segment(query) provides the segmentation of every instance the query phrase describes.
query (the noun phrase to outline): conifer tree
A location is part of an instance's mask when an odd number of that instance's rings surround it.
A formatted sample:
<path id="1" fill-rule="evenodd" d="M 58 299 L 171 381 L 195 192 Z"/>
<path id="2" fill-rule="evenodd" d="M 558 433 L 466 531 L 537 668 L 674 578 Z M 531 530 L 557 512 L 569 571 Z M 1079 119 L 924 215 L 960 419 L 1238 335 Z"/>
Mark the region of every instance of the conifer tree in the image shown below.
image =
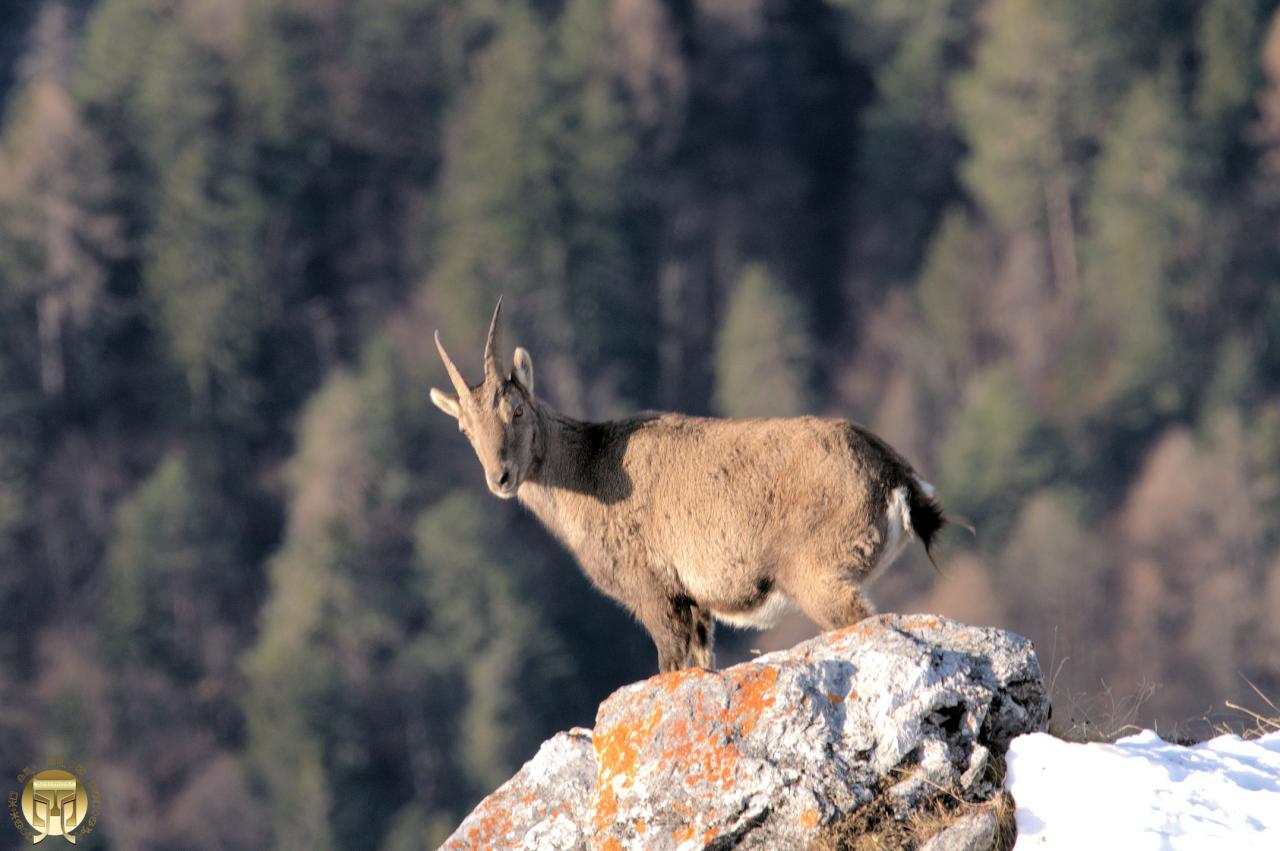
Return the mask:
<path id="1" fill-rule="evenodd" d="M 952 369 L 964 375 L 991 358 L 995 348 L 991 323 L 984 301 L 989 295 L 987 288 L 994 275 L 995 252 L 990 235 L 964 211 L 953 208 L 945 213 L 930 244 L 917 289 L 924 321 Z"/>
<path id="2" fill-rule="evenodd" d="M 1226 160 L 1243 150 L 1241 132 L 1253 110 L 1254 95 L 1261 80 L 1261 64 L 1256 60 L 1265 21 L 1256 0 L 1210 0 L 1203 7 L 1196 38 L 1200 62 L 1193 102 L 1195 116 L 1202 125 L 1214 154 Z M 1224 172 L 1235 172 L 1230 162 L 1222 162 Z"/>
<path id="3" fill-rule="evenodd" d="M 796 301 L 780 287 L 764 266 L 752 263 L 744 269 L 727 305 L 726 315 L 716 342 L 716 405 L 722 415 L 740 417 L 797 415 L 806 412 L 810 403 L 811 342 L 802 310 Z"/>
<path id="4" fill-rule="evenodd" d="M 497 295 L 528 296 L 521 320 L 538 331 L 537 350 L 555 379 L 556 392 L 568 406 L 582 410 L 592 392 L 585 374 L 606 372 L 613 365 L 626 393 L 644 393 L 655 348 L 645 323 L 652 320 L 653 299 L 636 279 L 636 192 L 630 173 L 633 145 L 608 61 L 605 7 L 590 0 L 574 0 L 551 23 L 523 7 L 514 7 L 504 18 L 466 104 L 466 113 L 443 178 L 439 250 L 429 283 L 447 313 L 452 334 L 473 339 L 481 335 Z"/>
<path id="5" fill-rule="evenodd" d="M 210 479 L 194 474 L 185 458 L 179 455 L 167 457 L 119 510 L 116 529 L 106 559 L 103 629 L 107 652 L 116 665 L 163 670 L 174 679 L 189 682 L 210 671 L 203 645 L 210 635 L 224 628 L 225 607 L 239 598 L 246 573 L 240 562 L 233 514 L 216 504 L 216 487 Z"/>
<path id="6" fill-rule="evenodd" d="M 996 366 L 976 375 L 967 388 L 964 403 L 949 425 L 940 458 L 940 487 L 957 513 L 968 518 L 983 531 L 983 543 L 989 545 L 1002 540 L 1012 524 L 1021 497 L 1042 480 L 1049 471 L 1040 436 L 1041 425 L 1032 409 L 1026 392 L 1009 367 Z"/>
<path id="7" fill-rule="evenodd" d="M 1083 248 L 1088 309 L 1080 342 L 1092 352 L 1094 368 L 1087 371 L 1085 398 L 1095 404 L 1115 402 L 1137 403 L 1149 415 L 1170 411 L 1179 404 L 1179 367 L 1187 362 L 1178 358 L 1176 310 L 1181 301 L 1194 301 L 1194 291 L 1208 286 L 1201 252 L 1194 250 L 1203 237 L 1204 200 L 1198 193 L 1204 173 L 1179 101 L 1167 76 L 1140 79 L 1121 105 L 1115 122 L 1102 139 L 1102 149 L 1088 206 L 1089 236 Z"/>
<path id="8" fill-rule="evenodd" d="M 79 108 L 61 78 L 67 75 L 58 65 L 69 53 L 67 24 L 52 5 L 40 16 L 40 53 L 33 62 L 39 69 L 14 96 L 0 148 L 0 264 L 10 284 L 10 294 L 35 316 L 32 328 L 12 328 L 10 333 L 35 337 L 41 389 L 46 396 L 60 401 L 67 390 L 69 361 L 76 353 L 77 331 L 81 340 L 92 326 L 102 324 L 101 311 L 108 299 L 106 291 L 107 266 L 120 250 L 120 223 L 108 208 L 107 166 L 98 137 L 84 122 Z M 79 376 L 82 383 L 93 376 Z"/>
<path id="9" fill-rule="evenodd" d="M 1083 173 L 1083 145 L 1088 141 L 1092 118 L 1105 103 L 1105 90 L 1115 82 L 1099 78 L 1107 68 L 1107 45 L 1088 38 L 1061 8 L 1045 0 L 1000 0 L 991 7 L 992 25 L 979 44 L 974 69 L 956 81 L 953 96 L 957 120 L 971 151 L 961 168 L 961 176 L 989 215 L 1005 229 L 1038 224 L 1053 216 L 1066 216 L 1054 207 L 1070 208 L 1076 202 Z"/>
<path id="10" fill-rule="evenodd" d="M 962 150 L 948 96 L 948 87 L 967 56 L 975 22 L 973 0 L 932 0 L 916 3 L 848 3 L 858 18 L 859 53 L 868 57 L 875 67 L 876 100 L 867 109 L 859 148 L 858 197 L 870 236 L 895 263 L 890 270 L 915 268 L 946 196 L 955 191 L 954 171 Z"/>

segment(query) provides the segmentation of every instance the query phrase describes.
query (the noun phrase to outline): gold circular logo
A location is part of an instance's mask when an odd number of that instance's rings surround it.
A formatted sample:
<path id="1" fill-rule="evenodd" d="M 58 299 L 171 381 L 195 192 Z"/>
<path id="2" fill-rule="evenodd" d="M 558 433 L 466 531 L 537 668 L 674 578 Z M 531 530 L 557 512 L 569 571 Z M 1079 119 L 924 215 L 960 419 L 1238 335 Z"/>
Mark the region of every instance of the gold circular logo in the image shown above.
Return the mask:
<path id="1" fill-rule="evenodd" d="M 47 769 L 34 774 L 22 789 L 21 808 L 23 816 L 35 832 L 37 843 L 47 836 L 62 836 L 74 844 L 75 838 L 71 833 L 83 822 L 88 810 L 88 794 L 84 786 L 72 772 L 56 769 Z"/>

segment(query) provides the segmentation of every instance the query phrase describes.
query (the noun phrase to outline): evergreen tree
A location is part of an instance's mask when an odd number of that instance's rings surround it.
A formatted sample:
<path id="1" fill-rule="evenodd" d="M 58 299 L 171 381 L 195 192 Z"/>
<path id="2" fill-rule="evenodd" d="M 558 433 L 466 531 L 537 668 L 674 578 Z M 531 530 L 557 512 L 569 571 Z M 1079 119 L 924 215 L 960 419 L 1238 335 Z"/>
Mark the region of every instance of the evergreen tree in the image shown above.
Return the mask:
<path id="1" fill-rule="evenodd" d="M 1180 303 L 1194 303 L 1196 291 L 1205 291 L 1207 270 L 1196 247 L 1202 244 L 1204 203 L 1198 191 L 1203 172 L 1178 100 L 1165 78 L 1139 80 L 1123 103 L 1114 124 L 1103 137 L 1103 146 L 1089 203 L 1089 237 L 1084 248 L 1088 311 L 1080 344 L 1087 349 L 1080 396 L 1090 408 L 1103 404 L 1135 405 L 1147 416 L 1171 411 L 1180 404 L 1179 378 L 1185 378 L 1186 359 L 1179 358 L 1174 314 Z"/>
<path id="2" fill-rule="evenodd" d="M 257 270 L 263 217 L 256 192 L 246 176 L 246 152 L 234 133 L 236 110 L 224 61 L 177 27 L 164 33 L 152 48 L 153 64 L 139 86 L 139 112 L 159 175 L 153 227 L 146 248 L 145 281 L 176 360 L 184 372 L 198 409 L 218 415 L 246 416 L 256 388 L 247 367 L 257 348 L 259 332 L 269 322 L 265 312 L 274 300 L 264 290 Z"/>
<path id="3" fill-rule="evenodd" d="M 946 198 L 955 192 L 954 171 L 962 150 L 948 100 L 948 86 L 969 55 L 967 47 L 974 39 L 975 9 L 979 5 L 971 0 L 931 0 L 919 3 L 848 4 L 857 20 L 858 52 L 873 63 L 877 99 L 867 108 L 859 144 L 858 197 L 868 236 L 892 264 L 884 271 L 891 275 L 915 268 Z M 886 46 L 866 33 L 885 33 Z"/>
<path id="4" fill-rule="evenodd" d="M 386 411 L 387 399 L 367 396 L 354 376 L 339 372 L 308 405 L 291 474 L 293 486 L 287 541 L 269 564 L 271 586 L 263 612 L 264 629 L 245 660 L 250 684 L 244 697 L 251 763 L 266 790 L 274 847 L 299 849 L 349 847 L 334 823 L 346 789 L 337 775 L 347 761 L 367 760 L 374 743 L 357 741 L 367 730 L 358 718 L 363 698 L 368 697 L 369 628 L 378 626 L 359 605 L 369 500 L 377 495 L 378 468 L 361 439 L 360 420 Z M 372 784 L 343 806 L 363 806 L 365 795 L 380 787 Z M 387 817 L 394 800 L 383 801 L 382 818 Z"/>
<path id="5" fill-rule="evenodd" d="M 97 757 L 132 779 L 141 825 L 106 826 L 114 843 L 162 845 L 191 828 L 183 811 L 198 800 L 252 824 L 258 821 L 262 807 L 250 794 L 227 752 L 237 746 L 241 721 L 234 691 L 240 680 L 240 655 L 247 641 L 257 600 L 257 574 L 244 544 L 242 504 L 222 492 L 212 460 L 173 451 L 120 506 L 101 575 L 101 594 L 96 600 L 99 641 L 83 664 L 101 670 L 101 679 L 88 678 L 76 696 L 92 701 L 92 717 L 111 734 L 102 739 Z M 194 846 L 222 847 L 245 835 L 247 824 L 214 821 L 200 826 L 201 836 Z M 151 791 L 164 786 L 175 801 L 172 821 L 159 819 L 154 810 L 167 809 Z M 203 773 L 220 757 L 224 770 L 218 774 Z M 89 743 L 83 736 L 73 745 L 84 749 Z"/>
<path id="6" fill-rule="evenodd" d="M 960 177 L 988 217 L 1007 235 L 1027 235 L 1045 243 L 1055 297 L 1061 311 L 1071 313 L 1079 296 L 1079 234 L 1081 197 L 1093 148 L 1097 117 L 1108 110 L 1119 82 L 1131 68 L 1122 61 L 1123 37 L 1117 29 L 1096 27 L 1081 5 L 1050 0 L 999 0 L 991 6 L 991 27 L 979 43 L 973 69 L 956 80 L 951 95 L 957 124 L 970 151 L 960 167 Z"/>
<path id="7" fill-rule="evenodd" d="M 107 207 L 106 167 L 96 135 L 89 129 L 65 82 L 74 46 L 67 10 L 49 3 L 37 13 L 20 85 L 10 91 L 0 132 L 0 398 L 0 564 L 30 566 L 0 577 L 0 603 L 10 611 L 25 613 L 31 627 L 0 636 L 0 658 L 17 663 L 19 649 L 38 641 L 37 623 L 76 595 L 68 585 L 95 568 L 107 519 L 88 520 L 96 513 L 81 478 L 92 474 L 115 475 L 112 459 L 70 460 L 78 451 L 73 437 L 77 421 L 100 418 L 111 398 L 102 354 L 106 335 L 118 328 L 106 273 L 119 250 L 119 221 Z"/>
<path id="8" fill-rule="evenodd" d="M 100 312 L 108 299 L 105 290 L 107 265 L 119 249 L 119 222 L 106 207 L 107 194 L 106 165 L 94 134 L 84 125 L 72 96 L 56 78 L 39 75 L 20 90 L 13 104 L 0 152 L 0 264 L 10 284 L 10 297 L 34 315 L 33 327 L 11 331 L 34 339 L 41 388 L 45 396 L 60 401 L 67 390 L 69 357 L 77 350 L 74 340 L 102 321 Z"/>
<path id="9" fill-rule="evenodd" d="M 646 241 L 646 212 L 639 194 L 635 129 L 618 89 L 612 57 L 607 5 L 593 0 L 573 0 L 567 3 L 555 30 L 556 58 L 551 70 L 552 106 L 561 110 L 555 139 L 557 183 L 564 187 L 564 241 L 567 247 L 564 288 L 572 357 L 586 375 L 604 373 L 617 390 L 608 390 L 596 379 L 595 395 L 621 396 L 632 404 L 651 395 L 655 384 L 656 352 L 653 330 L 656 320 L 656 295 L 643 279 L 646 270 L 640 252 L 652 248 Z"/>
<path id="10" fill-rule="evenodd" d="M 985 546 L 995 547 L 1012 525 L 1017 506 L 1026 493 L 1045 478 L 1049 470 L 1040 423 L 1032 410 L 1025 390 L 1007 367 L 993 367 L 975 376 L 967 389 L 964 403 L 949 426 L 941 452 L 940 490 L 948 495 L 948 507 L 973 521 Z"/>
<path id="11" fill-rule="evenodd" d="M 425 654 L 449 666 L 435 677 L 417 678 L 414 691 L 423 701 L 457 700 L 454 710 L 442 712 L 437 704 L 435 717 L 456 717 L 457 727 L 449 747 L 452 769 L 437 781 L 441 792 L 447 792 L 445 777 L 452 778 L 454 797 L 442 799 L 453 806 L 469 804 L 465 790 L 472 796 L 482 795 L 501 782 L 537 748 L 541 730 L 540 716 L 558 702 L 536 697 L 527 690 L 535 683 L 561 683 L 554 688 L 570 687 L 571 668 L 518 579 L 521 569 L 514 549 L 490 545 L 488 510 L 470 493 L 454 492 L 422 513 L 415 528 L 415 552 L 420 586 L 430 613 L 427 629 L 407 651 L 407 661 L 420 662 Z"/>
<path id="12" fill-rule="evenodd" d="M 466 340 L 480 337 L 498 294 L 525 296 L 524 322 L 538 330 L 537 348 L 553 376 L 557 394 L 571 407 L 582 411 L 594 394 L 583 373 L 604 373 L 612 364 L 625 392 L 642 394 L 651 378 L 653 298 L 636 285 L 636 195 L 629 173 L 633 149 L 608 64 L 605 8 L 592 0 L 574 0 L 551 24 L 522 7 L 514 7 L 505 17 L 466 105 L 464 123 L 443 178 L 438 258 L 430 279 L 453 333 Z"/>
<path id="13" fill-rule="evenodd" d="M 147 49 L 164 32 L 166 24 L 155 5 L 147 0 L 102 0 L 88 20 L 82 50 L 81 72 L 77 76 L 76 93 L 97 125 L 105 127 L 110 140 L 116 144 L 145 145 L 144 129 L 137 114 L 140 85 L 155 55 Z"/>
<path id="14" fill-rule="evenodd" d="M 467 102 L 466 123 L 444 176 L 439 256 L 432 274 L 432 285 L 445 305 L 451 332 L 466 340 L 480 338 L 496 297 L 504 292 L 518 296 L 548 286 L 553 296 L 564 275 L 564 245 L 555 235 L 559 219 L 552 173 L 554 161 L 547 137 L 554 128 L 547 106 L 547 57 L 550 51 L 548 36 L 537 16 L 519 6 L 505 20 L 486 53 L 485 66 Z"/>
<path id="15" fill-rule="evenodd" d="M 1084 172 L 1083 167 L 1094 118 L 1106 104 L 1106 92 L 1117 82 L 1102 75 L 1111 69 L 1109 32 L 1092 39 L 1080 29 L 1075 19 L 1049 0 L 1001 0 L 992 6 L 991 28 L 979 43 L 974 69 L 957 80 L 952 94 L 957 121 L 971 152 L 961 167 L 961 175 L 986 212 L 1005 230 L 1048 222 L 1050 227 L 1070 227 Z"/>
<path id="16" fill-rule="evenodd" d="M 797 415 L 807 411 L 810 401 L 812 347 L 802 309 L 789 294 L 778 285 L 763 265 L 751 264 L 744 270 L 730 299 L 716 346 L 716 404 L 722 415 L 739 417 Z"/>
<path id="17" fill-rule="evenodd" d="M 1203 7 L 1197 38 L 1200 66 L 1194 94 L 1194 113 L 1204 129 L 1214 153 L 1225 160 L 1221 166 L 1228 175 L 1237 173 L 1229 159 L 1239 157 L 1243 147 L 1241 133 L 1253 111 L 1254 96 L 1261 79 L 1260 66 L 1256 59 L 1264 23 L 1259 4 L 1253 0 L 1210 0 Z"/>
<path id="18" fill-rule="evenodd" d="M 158 305 L 158 317 L 198 406 L 204 411 L 245 416 L 256 395 L 247 367 L 257 348 L 259 330 L 265 325 L 269 295 L 259 290 L 255 249 L 260 233 L 260 214 L 250 189 L 233 175 L 217 174 L 217 167 L 206 161 L 207 151 L 186 150 L 175 160 L 165 177 L 158 214 L 159 224 L 151 238 L 147 270 L 147 285 Z"/>
<path id="19" fill-rule="evenodd" d="M 165 671 L 169 677 L 188 682 L 210 672 L 205 643 L 210 635 L 225 627 L 225 614 L 243 594 L 242 579 L 246 573 L 241 563 L 233 514 L 215 503 L 216 484 L 193 473 L 183 456 L 169 456 L 120 508 L 105 567 L 106 584 L 103 623 L 104 645 L 115 664 Z"/>
<path id="20" fill-rule="evenodd" d="M 1037 491 L 1024 500 L 1008 542 L 992 566 L 1006 592 L 1003 596 L 1011 615 L 1010 626 L 1048 650 L 1047 664 L 1062 663 L 1051 679 L 1056 698 L 1065 703 L 1096 691 L 1100 677 L 1107 677 L 1107 632 L 1115 626 L 1104 590 L 1108 580 L 1114 581 L 1112 562 L 1083 512 L 1081 494 L 1059 488 Z"/>
<path id="21" fill-rule="evenodd" d="M 929 332 L 938 345 L 952 370 L 964 376 L 993 358 L 996 350 L 994 330 L 984 302 L 988 283 L 994 278 L 995 248 L 989 234 L 962 210 L 954 208 L 944 214 L 931 243 L 917 287 L 923 318 Z"/>

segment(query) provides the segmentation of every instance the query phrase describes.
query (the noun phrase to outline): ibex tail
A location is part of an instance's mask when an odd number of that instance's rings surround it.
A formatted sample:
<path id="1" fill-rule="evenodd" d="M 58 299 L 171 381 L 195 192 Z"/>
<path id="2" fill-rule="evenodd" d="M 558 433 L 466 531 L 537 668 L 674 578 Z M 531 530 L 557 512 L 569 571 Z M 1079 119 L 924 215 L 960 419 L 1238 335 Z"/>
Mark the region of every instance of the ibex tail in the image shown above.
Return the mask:
<path id="1" fill-rule="evenodd" d="M 932 553 L 932 547 L 940 530 L 948 524 L 958 525 L 974 533 L 973 527 L 961 518 L 946 516 L 935 496 L 933 485 L 916 477 L 909 488 L 909 509 L 912 528 L 925 547 L 926 554 L 934 568 L 941 573 Z"/>

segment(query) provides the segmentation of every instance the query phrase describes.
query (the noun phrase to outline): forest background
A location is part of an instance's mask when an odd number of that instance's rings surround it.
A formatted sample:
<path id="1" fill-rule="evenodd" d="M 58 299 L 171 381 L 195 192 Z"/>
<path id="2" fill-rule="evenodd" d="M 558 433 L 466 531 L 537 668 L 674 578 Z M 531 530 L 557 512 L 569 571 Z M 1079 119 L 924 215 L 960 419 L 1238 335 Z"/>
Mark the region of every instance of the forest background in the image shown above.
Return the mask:
<path id="1" fill-rule="evenodd" d="M 472 451 L 426 393 L 448 383 L 430 340 L 437 326 L 465 373 L 479 376 L 482 333 L 497 295 L 506 294 L 509 340 L 534 352 L 542 394 L 569 415 L 599 419 L 648 407 L 727 415 L 822 413 L 864 421 L 902 450 L 978 533 L 947 533 L 936 576 L 916 549 L 875 587 L 882 610 L 937 612 L 1030 635 L 1053 683 L 1059 721 L 1103 703 L 1167 732 L 1232 719 L 1224 704 L 1280 694 L 1280 16 L 1259 0 L 46 0 L 0 0 L 0 766 L 7 775 L 50 753 L 81 759 L 104 791 L 91 849 L 412 849 L 436 841 L 555 730 L 586 723 L 607 693 L 656 669 L 644 632 L 590 587 L 561 548 L 519 506 L 489 497 Z M 772 635 L 722 633 L 722 663 L 796 640 L 810 627 L 794 621 Z"/>

